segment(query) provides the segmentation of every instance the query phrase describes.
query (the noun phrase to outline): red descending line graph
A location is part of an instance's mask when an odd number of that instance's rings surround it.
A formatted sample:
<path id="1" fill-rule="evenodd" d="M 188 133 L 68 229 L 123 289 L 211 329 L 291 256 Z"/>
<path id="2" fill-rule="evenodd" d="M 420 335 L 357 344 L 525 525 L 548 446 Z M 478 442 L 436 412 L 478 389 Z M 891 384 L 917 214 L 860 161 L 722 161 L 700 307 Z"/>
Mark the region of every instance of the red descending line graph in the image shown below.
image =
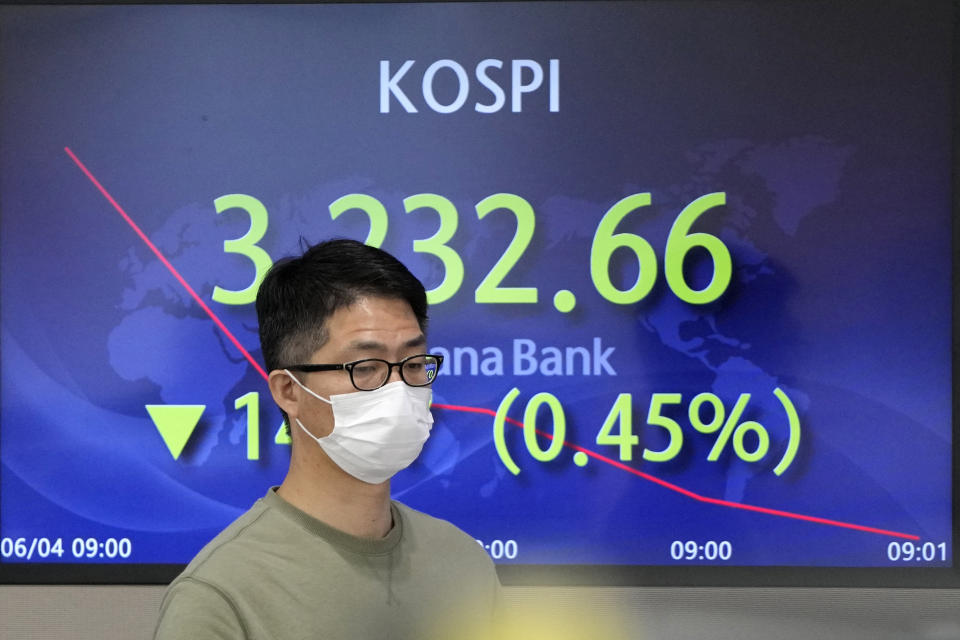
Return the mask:
<path id="1" fill-rule="evenodd" d="M 598 453 L 565 441 L 563 446 L 584 454 L 592 458 L 699 502 L 733 509 L 744 510 L 774 516 L 904 539 L 919 540 L 920 536 L 825 518 L 714 498 L 699 494 Z M 148 237 L 68 146 L 64 151 L 182 286 L 234 346 L 264 379 L 268 381 L 268 374 L 217 316 Z M 496 412 L 486 408 L 435 403 L 433 407 L 437 409 L 496 416 Z M 520 421 L 507 417 L 506 421 L 523 429 L 524 424 Z M 552 434 L 536 430 L 541 435 L 552 440 Z"/>
<path id="2" fill-rule="evenodd" d="M 65 147 L 65 151 L 74 162 L 154 254 L 205 312 L 217 326 L 266 381 L 269 377 L 260 365 L 202 299 L 162 253 L 81 161 L 77 157 L 69 147 Z"/>
<path id="3" fill-rule="evenodd" d="M 627 472 L 670 490 L 700 502 L 731 508 L 756 512 L 777 516 L 889 536 L 914 540 L 919 540 L 920 536 L 824 518 L 708 497 L 691 491 L 613 459 L 575 444 L 564 441 L 563 446 L 585 454 L 590 457 Z M 465 412 L 480 413 L 496 417 L 496 412 L 490 409 L 433 403 L 433 407 Z M 508 417 L 504 420 L 524 429 L 523 422 Z M 552 440 L 553 435 L 536 428 L 536 433 Z"/>

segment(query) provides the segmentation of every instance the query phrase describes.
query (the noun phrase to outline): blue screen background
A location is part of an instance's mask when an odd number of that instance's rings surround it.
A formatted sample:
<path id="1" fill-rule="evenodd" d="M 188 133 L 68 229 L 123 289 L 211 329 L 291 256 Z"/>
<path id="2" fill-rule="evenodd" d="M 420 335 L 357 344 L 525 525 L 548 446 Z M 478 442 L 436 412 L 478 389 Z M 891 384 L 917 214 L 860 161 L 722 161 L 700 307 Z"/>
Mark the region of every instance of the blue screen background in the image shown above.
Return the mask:
<path id="1" fill-rule="evenodd" d="M 64 538 L 68 552 L 37 561 L 181 563 L 284 476 L 290 449 L 273 441 L 281 420 L 263 380 L 63 150 L 69 147 L 249 351 L 259 359 L 254 306 L 213 303 L 213 287 L 241 290 L 254 278 L 250 259 L 223 250 L 251 224 L 243 210 L 215 213 L 214 199 L 235 192 L 256 197 L 269 211 L 269 228 L 259 244 L 274 260 L 299 252 L 300 243 L 338 236 L 365 239 L 371 223 L 357 210 L 332 220 L 328 206 L 346 193 L 373 195 L 389 213 L 384 248 L 403 260 L 430 290 L 444 281 L 443 264 L 412 246 L 438 230 L 435 212 L 404 212 L 403 199 L 422 192 L 443 195 L 457 208 L 458 229 L 448 244 L 463 259 L 465 278 L 455 296 L 431 308 L 430 343 L 451 355 L 434 389 L 434 403 L 495 411 L 512 387 L 521 390 L 508 415 L 518 422 L 533 395 L 548 391 L 563 405 L 568 443 L 617 460 L 618 449 L 595 440 L 619 394 L 631 394 L 637 446 L 626 465 L 703 497 L 919 536 L 919 542 L 945 543 L 944 566 L 952 559 L 951 479 L 951 41 L 949 6 L 823 6 L 816 13 L 789 4 L 599 3 L 259 6 L 3 7 L 0 205 L 2 380 L 0 396 L 0 536 Z M 578 467 L 568 446 L 550 463 L 532 459 L 520 429 L 508 423 L 504 441 L 522 472 L 510 474 L 496 451 L 492 416 L 437 406 L 433 434 L 418 462 L 393 480 L 394 497 L 458 525 L 481 541 L 517 541 L 516 564 L 708 565 L 670 557 L 673 541 L 730 541 L 737 566 L 889 567 L 887 535 L 701 501 L 592 457 Z M 730 287 L 716 303 L 692 306 L 677 298 L 663 277 L 664 246 L 675 218 L 694 199 L 719 191 L 727 200 L 693 227 L 722 239 L 734 265 Z M 659 272 L 651 293 L 636 304 L 617 305 L 600 296 L 590 277 L 590 253 L 597 227 L 610 206 L 635 193 L 650 193 L 652 204 L 628 215 L 615 231 L 645 237 L 657 254 Z M 716 436 L 695 432 L 685 412 L 691 398 L 715 393 L 730 410 L 742 393 L 752 394 L 744 418 L 761 422 L 770 434 L 770 454 L 757 463 L 743 462 L 727 446 L 716 462 L 706 461 Z M 500 286 L 538 288 L 536 304 L 476 304 L 473 293 L 514 238 L 517 218 L 503 210 L 479 219 L 475 205 L 496 192 L 517 194 L 535 210 L 535 234 Z M 470 93 L 462 109 L 445 115 L 428 108 L 420 85 L 427 66 L 445 58 L 467 69 Z M 166 449 L 145 405 L 204 404 L 204 414 L 178 460 Z M 559 61 L 559 111 L 548 109 L 547 79 L 511 112 L 510 60 Z M 664 412 L 683 426 L 682 451 L 670 462 L 646 462 L 640 451 L 666 447 L 665 430 L 645 423 L 652 393 L 682 393 L 683 402 Z M 389 114 L 379 111 L 381 61 L 416 63 L 399 84 L 419 110 L 409 114 L 392 98 Z M 68 543 L 76 537 L 129 538 L 134 550 L 130 559 L 72 558 Z M 787 446 L 789 428 L 774 388 L 783 389 L 798 411 L 802 432 L 796 459 L 781 477 L 771 472 Z M 248 392 L 260 393 L 260 460 L 246 460 L 246 414 L 233 403 Z M 503 60 L 491 73 L 507 95 L 497 113 L 478 113 L 473 104 L 493 99 L 473 75 L 478 61 Z M 558 375 L 541 361 L 547 349 L 585 348 L 592 364 Z M 628 248 L 611 257 L 609 277 L 625 290 L 637 279 L 637 260 Z M 688 261 L 687 278 L 700 289 L 709 279 L 711 262 L 701 253 Z M 452 71 L 435 75 L 435 97 L 448 105 L 458 94 Z M 528 374 L 514 351 L 532 345 L 543 368 Z M 562 314 L 551 302 L 561 288 L 576 295 L 574 311 Z M 492 362 L 478 365 L 499 349 L 503 371 Z M 538 427 L 552 429 L 545 405 Z M 465 354 L 481 355 L 474 373 Z"/>

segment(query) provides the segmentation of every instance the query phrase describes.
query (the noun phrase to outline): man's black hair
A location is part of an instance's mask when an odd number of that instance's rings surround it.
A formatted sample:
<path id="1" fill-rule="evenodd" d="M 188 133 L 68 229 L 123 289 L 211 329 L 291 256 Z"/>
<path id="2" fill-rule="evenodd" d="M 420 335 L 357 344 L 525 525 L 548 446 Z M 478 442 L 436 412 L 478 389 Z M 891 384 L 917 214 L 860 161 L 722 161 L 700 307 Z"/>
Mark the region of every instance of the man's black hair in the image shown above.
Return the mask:
<path id="1" fill-rule="evenodd" d="M 302 256 L 280 260 L 271 267 L 260 286 L 256 300 L 262 356 L 269 371 L 307 362 L 313 353 L 325 344 L 329 337 L 326 325 L 329 317 L 338 309 L 350 306 L 366 296 L 405 300 L 410 306 L 422 331 L 426 332 L 427 318 L 427 300 L 423 285 L 403 264 L 386 252 L 353 240 L 335 239 L 309 247 Z"/>

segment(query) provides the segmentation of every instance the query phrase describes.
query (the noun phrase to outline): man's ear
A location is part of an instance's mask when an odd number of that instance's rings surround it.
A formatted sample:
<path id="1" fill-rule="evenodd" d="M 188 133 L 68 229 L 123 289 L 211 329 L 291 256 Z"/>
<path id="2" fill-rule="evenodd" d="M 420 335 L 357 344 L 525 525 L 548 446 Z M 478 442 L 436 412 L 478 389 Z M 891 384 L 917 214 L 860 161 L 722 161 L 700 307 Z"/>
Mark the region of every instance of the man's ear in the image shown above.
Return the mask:
<path id="1" fill-rule="evenodd" d="M 292 419 L 298 416 L 297 406 L 298 396 L 298 390 L 296 384 L 284 370 L 272 370 L 269 375 L 268 384 L 273 398 L 276 404 Z"/>

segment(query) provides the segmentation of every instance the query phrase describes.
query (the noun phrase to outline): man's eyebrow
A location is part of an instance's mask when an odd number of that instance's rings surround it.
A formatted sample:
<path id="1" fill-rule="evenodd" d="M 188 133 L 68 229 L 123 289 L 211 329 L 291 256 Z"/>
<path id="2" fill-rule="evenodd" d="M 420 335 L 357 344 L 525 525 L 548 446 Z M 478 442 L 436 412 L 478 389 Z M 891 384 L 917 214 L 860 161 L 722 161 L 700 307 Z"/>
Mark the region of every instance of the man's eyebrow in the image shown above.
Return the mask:
<path id="1" fill-rule="evenodd" d="M 407 341 L 403 346 L 408 347 L 422 346 L 426 344 L 426 337 L 422 334 L 421 334 L 415 338 Z"/>
<path id="2" fill-rule="evenodd" d="M 384 351 L 388 348 L 384 343 L 372 340 L 357 340 L 348 344 L 347 348 L 352 351 Z"/>

